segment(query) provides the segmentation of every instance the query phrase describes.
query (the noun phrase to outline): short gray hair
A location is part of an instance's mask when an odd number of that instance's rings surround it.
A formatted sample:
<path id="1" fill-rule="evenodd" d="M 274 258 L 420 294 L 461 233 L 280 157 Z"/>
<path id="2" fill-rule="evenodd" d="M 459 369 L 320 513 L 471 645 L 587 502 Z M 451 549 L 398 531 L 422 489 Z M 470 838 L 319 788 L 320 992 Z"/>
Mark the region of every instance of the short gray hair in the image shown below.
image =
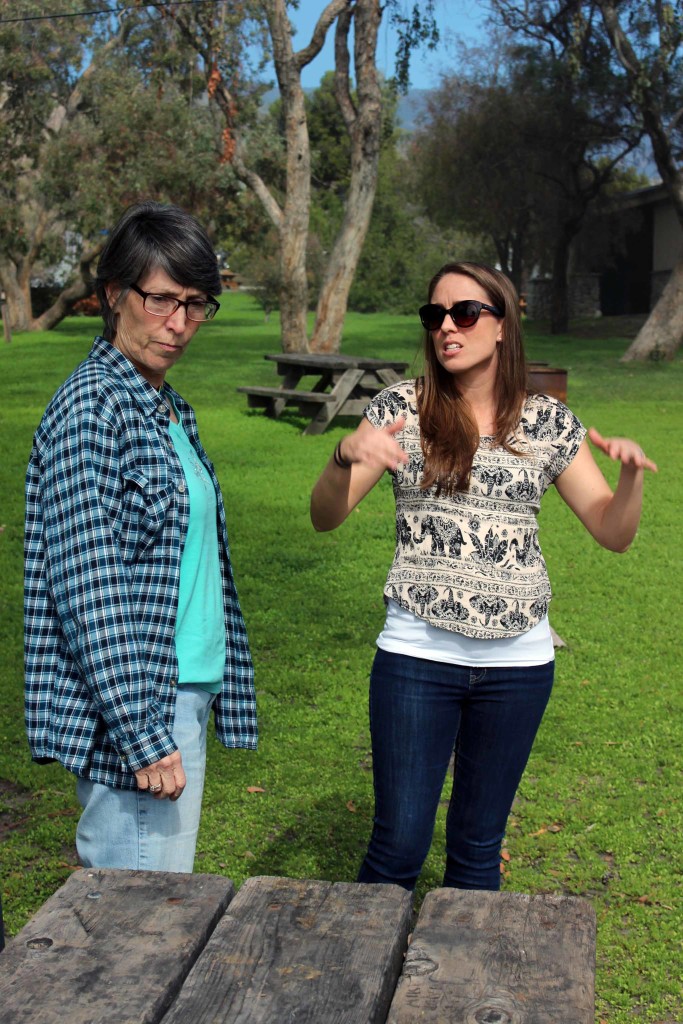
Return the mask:
<path id="1" fill-rule="evenodd" d="M 142 201 L 129 207 L 112 230 L 98 263 L 95 288 L 104 322 L 104 337 L 111 342 L 116 335 L 116 312 L 109 304 L 106 293 L 107 285 L 115 283 L 126 289 L 157 267 L 180 285 L 205 291 L 210 298 L 220 294 L 221 284 L 215 251 L 205 231 L 194 217 L 178 207 L 150 201 Z"/>

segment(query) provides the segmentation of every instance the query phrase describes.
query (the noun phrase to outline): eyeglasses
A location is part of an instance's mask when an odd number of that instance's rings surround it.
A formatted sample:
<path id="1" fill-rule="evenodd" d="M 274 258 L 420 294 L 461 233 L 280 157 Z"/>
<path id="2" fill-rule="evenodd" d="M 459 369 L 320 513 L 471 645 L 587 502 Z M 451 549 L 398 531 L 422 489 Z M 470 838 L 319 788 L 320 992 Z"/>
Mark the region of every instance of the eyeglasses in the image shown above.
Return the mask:
<path id="1" fill-rule="evenodd" d="M 446 316 L 449 315 L 458 328 L 468 328 L 474 326 L 477 322 L 482 310 L 486 310 L 498 317 L 503 317 L 505 313 L 497 307 L 475 300 L 464 300 L 456 303 L 449 309 L 439 304 L 426 304 L 419 309 L 419 317 L 424 328 L 428 331 L 434 331 L 440 328 Z"/>
<path id="2" fill-rule="evenodd" d="M 143 308 L 152 315 L 164 317 L 170 317 L 180 306 L 184 306 L 188 320 L 196 322 L 202 322 L 213 319 L 220 307 L 219 303 L 212 299 L 202 300 L 198 299 L 190 300 L 180 300 L 174 297 L 146 292 L 141 289 L 135 284 L 130 284 L 131 289 L 143 298 Z"/>

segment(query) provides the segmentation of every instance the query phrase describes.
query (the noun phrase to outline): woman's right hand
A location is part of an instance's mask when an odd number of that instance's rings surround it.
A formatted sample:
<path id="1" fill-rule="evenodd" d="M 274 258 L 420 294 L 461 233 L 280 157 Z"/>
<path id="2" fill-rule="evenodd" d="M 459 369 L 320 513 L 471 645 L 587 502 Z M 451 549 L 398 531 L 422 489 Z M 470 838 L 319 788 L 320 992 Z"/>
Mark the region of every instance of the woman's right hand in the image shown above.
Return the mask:
<path id="1" fill-rule="evenodd" d="M 150 793 L 154 798 L 159 800 L 167 798 L 174 802 L 180 797 L 186 785 L 186 778 L 182 763 L 182 759 L 179 749 L 152 764 L 135 772 L 139 789 Z"/>
<path id="2" fill-rule="evenodd" d="M 400 419 L 382 428 L 375 428 L 364 418 L 356 431 L 342 439 L 340 450 L 341 458 L 348 462 L 363 464 L 374 469 L 378 469 L 395 471 L 401 463 L 408 463 L 408 457 L 394 436 L 401 431 L 405 425 L 405 418 Z"/>
<path id="3" fill-rule="evenodd" d="M 332 456 L 313 489 L 311 500 L 311 518 L 314 528 L 319 531 L 328 531 L 337 528 L 378 481 L 386 470 L 395 471 L 399 464 L 408 463 L 408 457 L 396 439 L 396 435 L 404 428 L 405 420 L 401 419 L 382 428 L 374 428 L 364 417 L 356 431 L 342 439 L 339 455 L 348 466 L 340 466 Z"/>

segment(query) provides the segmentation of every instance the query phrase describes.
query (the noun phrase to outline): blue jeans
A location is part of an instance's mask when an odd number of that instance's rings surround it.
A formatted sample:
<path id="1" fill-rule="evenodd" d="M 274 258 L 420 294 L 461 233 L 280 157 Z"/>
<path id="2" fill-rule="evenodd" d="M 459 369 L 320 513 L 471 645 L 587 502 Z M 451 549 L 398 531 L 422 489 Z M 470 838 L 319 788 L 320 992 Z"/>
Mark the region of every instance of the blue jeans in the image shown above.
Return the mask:
<path id="1" fill-rule="evenodd" d="M 192 872 L 201 810 L 205 774 L 207 725 L 215 695 L 198 686 L 183 685 L 178 687 L 172 736 L 180 752 L 187 781 L 185 789 L 177 801 L 158 800 L 145 791 L 116 789 L 82 778 L 77 779 L 77 794 L 83 810 L 77 827 L 76 844 L 80 862 L 85 867 L 101 867 L 178 872 Z"/>
<path id="2" fill-rule="evenodd" d="M 500 851 L 509 812 L 553 686 L 554 661 L 541 666 L 475 669 L 380 651 L 375 656 L 370 685 L 370 725 L 372 741 L 375 813 L 372 837 L 357 880 L 361 882 L 396 883 L 412 891 L 431 845 L 437 810 L 452 751 L 456 751 L 454 776 L 446 827 L 446 867 L 443 885 L 467 889 L 498 890 L 500 883 Z"/>

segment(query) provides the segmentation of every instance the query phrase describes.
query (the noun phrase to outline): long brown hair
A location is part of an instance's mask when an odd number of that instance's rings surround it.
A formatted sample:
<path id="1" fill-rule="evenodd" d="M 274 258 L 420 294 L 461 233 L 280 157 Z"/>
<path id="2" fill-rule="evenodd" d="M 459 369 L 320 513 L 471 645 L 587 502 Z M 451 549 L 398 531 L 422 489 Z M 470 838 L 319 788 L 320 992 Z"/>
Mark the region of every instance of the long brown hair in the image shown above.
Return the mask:
<path id="1" fill-rule="evenodd" d="M 418 383 L 417 400 L 424 465 L 422 490 L 436 485 L 437 493 L 450 495 L 469 489 L 472 464 L 480 439 L 478 427 L 466 400 L 459 390 L 456 375 L 451 374 L 439 363 L 430 332 L 425 330 L 424 345 L 424 375 Z M 527 391 L 525 355 L 523 345 L 518 297 L 512 282 L 502 273 L 488 266 L 470 262 L 456 262 L 444 265 L 429 282 L 428 299 L 430 303 L 439 280 L 448 275 L 457 274 L 472 278 L 484 289 L 491 303 L 504 311 L 502 334 L 503 341 L 498 347 L 498 368 L 496 382 L 496 421 L 495 444 L 515 453 L 510 440 L 518 425 Z"/>

